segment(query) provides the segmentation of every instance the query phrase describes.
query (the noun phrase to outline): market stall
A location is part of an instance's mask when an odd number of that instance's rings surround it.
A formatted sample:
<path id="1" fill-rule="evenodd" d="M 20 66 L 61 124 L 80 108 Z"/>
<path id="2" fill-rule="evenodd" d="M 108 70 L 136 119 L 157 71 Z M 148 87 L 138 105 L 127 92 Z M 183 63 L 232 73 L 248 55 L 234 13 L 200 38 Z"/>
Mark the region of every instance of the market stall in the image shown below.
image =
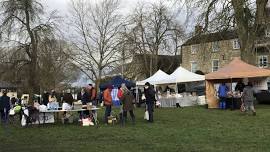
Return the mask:
<path id="1" fill-rule="evenodd" d="M 205 76 L 203 75 L 196 74 L 187 70 L 186 69 L 182 67 L 178 67 L 173 73 L 169 75 L 162 78 L 160 82 L 156 83 L 159 85 L 164 84 L 170 84 L 185 83 L 190 82 L 203 81 L 205 80 Z"/>
<path id="2" fill-rule="evenodd" d="M 191 72 L 181 67 L 179 67 L 170 75 L 162 78 L 162 80 L 155 84 L 162 87 L 163 86 L 174 85 L 175 87 L 175 93 L 166 93 L 168 94 L 164 96 L 160 95 L 159 99 L 161 103 L 161 107 L 175 107 L 176 103 L 179 103 L 181 107 L 187 106 L 191 106 L 199 104 L 204 104 L 205 95 L 200 97 L 195 94 L 193 94 L 189 93 L 194 91 L 188 90 L 191 92 L 186 92 L 179 94 L 177 84 L 182 83 L 180 84 L 184 84 L 186 88 L 191 88 L 191 86 L 195 86 L 193 84 L 199 85 L 198 81 L 199 82 L 201 82 L 205 80 L 205 76 L 203 75 L 199 75 Z"/>
<path id="3" fill-rule="evenodd" d="M 180 103 L 178 104 L 182 107 L 184 107 L 196 105 L 200 102 L 197 100 L 199 100 L 198 96 L 186 95 L 175 95 L 173 96 L 163 97 L 159 99 L 161 106 L 162 107 L 176 107 L 176 103 Z"/>
<path id="4" fill-rule="evenodd" d="M 252 83 L 255 89 L 260 90 L 266 90 L 267 88 L 267 79 L 270 75 L 270 70 L 266 69 L 262 69 L 252 65 L 246 63 L 240 59 L 235 57 L 233 61 L 232 61 L 227 65 L 215 72 L 210 73 L 206 75 L 205 80 L 206 78 L 206 96 L 208 107 L 209 108 L 218 108 L 218 100 L 216 92 L 215 84 L 222 83 L 230 83 L 230 90 L 233 91 L 232 84 L 233 82 L 237 82 L 240 80 L 245 81 L 243 82 L 247 83 L 247 81 L 253 82 Z M 232 100 L 234 97 L 239 95 L 235 92 L 232 92 Z"/>

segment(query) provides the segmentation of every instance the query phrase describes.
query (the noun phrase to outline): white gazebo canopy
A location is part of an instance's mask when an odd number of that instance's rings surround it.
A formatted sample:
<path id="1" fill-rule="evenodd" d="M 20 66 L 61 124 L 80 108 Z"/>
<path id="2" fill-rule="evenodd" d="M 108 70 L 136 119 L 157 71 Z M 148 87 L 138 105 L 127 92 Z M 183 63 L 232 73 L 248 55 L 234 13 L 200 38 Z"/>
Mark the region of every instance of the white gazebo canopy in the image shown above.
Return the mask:
<path id="1" fill-rule="evenodd" d="M 203 81 L 205 80 L 205 76 L 203 75 L 196 74 L 185 69 L 186 68 L 178 67 L 172 74 L 166 77 L 163 77 L 162 80 L 155 84 L 168 84 L 177 83 L 190 82 L 199 81 Z"/>
<path id="2" fill-rule="evenodd" d="M 155 74 L 148 78 L 142 81 L 138 81 L 137 80 L 136 85 L 143 85 L 147 82 L 148 82 L 153 85 L 157 84 L 159 82 L 166 77 L 170 76 L 169 75 L 161 70 L 158 70 Z"/>

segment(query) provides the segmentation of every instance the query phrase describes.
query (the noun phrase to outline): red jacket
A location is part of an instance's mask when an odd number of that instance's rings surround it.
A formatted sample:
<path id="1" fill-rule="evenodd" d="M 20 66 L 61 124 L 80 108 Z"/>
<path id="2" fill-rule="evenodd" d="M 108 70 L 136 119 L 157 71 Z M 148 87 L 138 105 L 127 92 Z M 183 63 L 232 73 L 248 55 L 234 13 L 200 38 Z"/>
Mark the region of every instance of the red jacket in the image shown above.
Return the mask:
<path id="1" fill-rule="evenodd" d="M 120 99 L 120 101 L 123 95 L 123 91 L 120 89 L 119 88 L 117 95 L 118 99 Z"/>
<path id="2" fill-rule="evenodd" d="M 95 88 L 91 88 L 93 89 L 89 89 L 89 96 L 90 94 L 89 98 L 90 96 L 90 101 L 92 101 L 96 99 L 96 92 Z"/>

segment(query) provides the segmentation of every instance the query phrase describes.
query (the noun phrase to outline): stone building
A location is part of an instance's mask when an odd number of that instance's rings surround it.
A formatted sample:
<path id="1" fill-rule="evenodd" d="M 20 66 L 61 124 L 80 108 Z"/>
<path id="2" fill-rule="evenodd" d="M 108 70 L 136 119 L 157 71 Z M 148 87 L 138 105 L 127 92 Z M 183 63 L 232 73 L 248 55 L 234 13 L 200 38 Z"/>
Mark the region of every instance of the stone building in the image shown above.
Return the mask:
<path id="1" fill-rule="evenodd" d="M 223 31 L 214 33 L 202 34 L 197 34 L 191 38 L 186 41 L 181 47 L 182 59 L 182 66 L 187 69 L 193 72 L 200 71 L 207 73 L 217 71 L 221 67 L 227 64 L 235 57 L 241 57 L 240 44 L 238 38 L 237 32 L 233 30 L 229 31 Z M 264 68 L 270 68 L 269 60 L 270 54 L 270 26 L 262 32 L 258 38 L 255 43 L 256 65 L 256 66 Z M 195 32 L 199 32 L 201 28 L 200 26 L 195 26 Z"/>
<path id="2" fill-rule="evenodd" d="M 201 32 L 203 28 L 200 26 L 195 26 L 195 35 L 189 39 L 181 46 L 182 66 L 187 69 L 193 72 L 200 71 L 207 73 L 215 71 L 227 64 L 235 57 L 241 57 L 240 44 L 238 38 L 237 32 L 234 30 L 226 31 L 222 31 L 214 33 L 209 33 L 205 34 Z M 256 60 L 255 65 L 262 68 L 270 68 L 269 60 L 270 56 L 270 0 L 265 9 L 267 17 L 263 25 L 263 29 L 258 31 L 256 36 L 258 40 L 255 40 L 255 50 Z"/>

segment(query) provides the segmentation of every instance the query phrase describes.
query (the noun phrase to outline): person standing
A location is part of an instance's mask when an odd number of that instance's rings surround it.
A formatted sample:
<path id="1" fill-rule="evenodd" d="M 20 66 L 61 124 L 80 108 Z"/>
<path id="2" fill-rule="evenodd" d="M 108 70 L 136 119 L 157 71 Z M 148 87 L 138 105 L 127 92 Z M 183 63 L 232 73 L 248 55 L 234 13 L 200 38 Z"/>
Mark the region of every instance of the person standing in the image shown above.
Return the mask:
<path id="1" fill-rule="evenodd" d="M 47 105 L 49 101 L 49 93 L 46 91 L 45 90 L 42 96 L 42 104 L 47 106 Z"/>
<path id="2" fill-rule="evenodd" d="M 7 92 L 5 91 L 4 90 L 2 97 L 0 97 L 0 107 L 1 119 L 2 123 L 5 123 L 3 124 L 7 123 L 10 109 L 11 108 L 10 101 L 10 97 L 7 96 Z"/>
<path id="3" fill-rule="evenodd" d="M 147 110 L 149 114 L 149 119 L 148 121 L 152 123 L 155 120 L 153 120 L 154 104 L 156 100 L 155 97 L 155 92 L 153 88 L 151 86 L 149 82 L 147 82 L 145 83 L 145 87 L 144 91 L 146 100 Z"/>
<path id="4" fill-rule="evenodd" d="M 111 93 L 113 88 L 110 84 L 108 87 L 107 85 L 107 89 L 103 92 L 103 97 L 105 109 L 105 119 L 104 117 L 105 123 L 108 123 L 108 118 L 111 114 L 112 98 Z"/>
<path id="5" fill-rule="evenodd" d="M 219 101 L 219 105 L 220 109 L 226 109 L 226 102 L 227 94 L 229 90 L 228 86 L 224 83 L 223 83 L 219 86 L 218 93 Z"/>
<path id="6" fill-rule="evenodd" d="M 74 100 L 70 90 L 69 88 L 65 94 L 64 92 L 63 98 L 63 102 L 68 103 L 71 107 L 72 105 Z"/>
<path id="7" fill-rule="evenodd" d="M 81 99 L 82 105 L 88 105 L 86 104 L 90 102 L 90 100 L 89 93 L 88 93 L 86 88 L 82 88 L 81 93 Z"/>
<path id="8" fill-rule="evenodd" d="M 81 93 L 81 99 L 82 105 L 82 109 L 87 109 L 87 105 L 86 107 L 87 103 L 91 102 L 90 101 L 90 98 L 86 88 L 82 88 Z M 81 117 L 80 115 L 81 119 L 86 117 L 89 116 L 89 110 L 84 110 L 86 111 L 81 112 Z"/>
<path id="9" fill-rule="evenodd" d="M 244 88 L 242 96 L 243 102 L 244 100 L 245 112 L 248 112 L 250 110 L 252 111 L 254 116 L 256 115 L 256 112 L 254 106 L 254 99 L 255 99 L 254 95 L 255 91 L 254 92 L 253 86 L 251 82 L 248 82 L 248 85 Z"/>
<path id="10" fill-rule="evenodd" d="M 245 88 L 245 84 L 240 80 L 241 81 L 238 81 L 235 87 L 235 91 L 239 91 L 239 93 L 242 93 L 244 88 Z"/>
<path id="11" fill-rule="evenodd" d="M 133 111 L 134 109 L 133 103 L 135 103 L 135 99 L 131 91 L 130 92 L 126 86 L 122 86 L 121 88 L 122 92 L 122 96 L 121 96 L 120 100 L 123 106 L 123 117 L 121 121 L 122 125 L 124 125 L 126 121 L 127 117 L 127 113 L 128 111 L 131 117 L 132 123 L 135 124 L 135 116 Z"/>
<path id="12" fill-rule="evenodd" d="M 97 103 L 96 98 L 97 94 L 95 89 L 92 84 L 88 84 L 88 88 L 89 92 L 90 101 L 93 105 L 97 105 L 97 104 L 96 101 Z"/>
<path id="13" fill-rule="evenodd" d="M 117 96 L 121 101 L 121 99 L 123 95 L 123 87 L 127 87 L 125 85 L 125 83 L 122 83 L 120 88 L 118 90 Z"/>
<path id="14" fill-rule="evenodd" d="M 49 102 L 57 102 L 56 92 L 53 90 L 52 89 L 51 94 L 49 97 Z"/>

